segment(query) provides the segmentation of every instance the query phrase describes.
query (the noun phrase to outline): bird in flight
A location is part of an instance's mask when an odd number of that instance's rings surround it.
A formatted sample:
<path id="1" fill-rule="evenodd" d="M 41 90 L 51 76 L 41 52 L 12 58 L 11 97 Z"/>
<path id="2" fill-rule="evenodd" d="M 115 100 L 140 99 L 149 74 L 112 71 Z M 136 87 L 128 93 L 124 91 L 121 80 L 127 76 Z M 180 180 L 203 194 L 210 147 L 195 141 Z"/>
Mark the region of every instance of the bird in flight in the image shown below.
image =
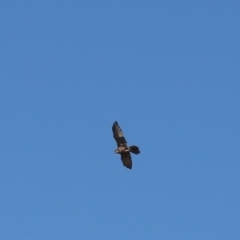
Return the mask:
<path id="1" fill-rule="evenodd" d="M 121 155 L 121 159 L 124 166 L 130 169 L 132 168 L 132 163 L 131 156 L 130 152 L 135 154 L 139 154 L 140 152 L 139 148 L 138 147 L 134 145 L 129 147 L 127 146 L 127 142 L 123 134 L 122 130 L 118 124 L 118 123 L 119 122 L 115 121 L 112 126 L 113 136 L 116 141 L 118 147 L 114 152 Z"/>

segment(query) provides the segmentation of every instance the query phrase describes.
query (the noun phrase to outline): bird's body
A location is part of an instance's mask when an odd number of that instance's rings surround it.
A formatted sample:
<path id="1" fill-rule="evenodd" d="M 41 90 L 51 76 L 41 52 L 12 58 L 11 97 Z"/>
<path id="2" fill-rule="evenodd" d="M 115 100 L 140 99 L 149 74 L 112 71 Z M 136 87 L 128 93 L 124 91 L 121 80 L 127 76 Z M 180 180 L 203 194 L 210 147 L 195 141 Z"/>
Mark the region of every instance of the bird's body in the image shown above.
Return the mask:
<path id="1" fill-rule="evenodd" d="M 119 146 L 115 151 L 115 153 L 120 154 L 125 152 L 129 152 L 130 150 L 128 147 L 124 146 Z"/>
<path id="2" fill-rule="evenodd" d="M 115 121 L 112 127 L 113 135 L 114 139 L 116 140 L 118 148 L 114 151 L 116 153 L 121 155 L 121 159 L 123 163 L 124 166 L 130 169 L 132 168 L 131 152 L 135 154 L 139 154 L 140 152 L 139 148 L 138 147 L 133 145 L 133 146 L 128 147 L 127 144 L 127 142 L 120 127 L 119 126 L 117 121 Z"/>

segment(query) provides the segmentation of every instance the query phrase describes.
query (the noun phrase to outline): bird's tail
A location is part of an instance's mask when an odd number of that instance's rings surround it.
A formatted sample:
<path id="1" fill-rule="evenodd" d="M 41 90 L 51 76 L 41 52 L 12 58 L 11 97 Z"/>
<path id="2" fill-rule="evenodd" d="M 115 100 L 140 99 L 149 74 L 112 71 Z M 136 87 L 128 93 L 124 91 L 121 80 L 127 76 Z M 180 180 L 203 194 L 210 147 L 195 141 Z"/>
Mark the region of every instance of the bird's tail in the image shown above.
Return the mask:
<path id="1" fill-rule="evenodd" d="M 134 145 L 129 147 L 130 152 L 134 153 L 135 154 L 139 154 L 140 152 L 139 148 L 136 146 Z"/>

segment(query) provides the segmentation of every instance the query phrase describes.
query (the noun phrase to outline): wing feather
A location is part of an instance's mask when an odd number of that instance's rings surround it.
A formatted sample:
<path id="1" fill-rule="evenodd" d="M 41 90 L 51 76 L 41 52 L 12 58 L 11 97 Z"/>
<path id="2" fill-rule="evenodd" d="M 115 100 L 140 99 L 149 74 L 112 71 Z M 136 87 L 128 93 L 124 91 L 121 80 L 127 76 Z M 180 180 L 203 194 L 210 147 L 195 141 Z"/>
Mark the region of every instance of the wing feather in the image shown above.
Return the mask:
<path id="1" fill-rule="evenodd" d="M 113 124 L 112 128 L 113 134 L 113 136 L 116 141 L 118 146 L 123 145 L 127 146 L 127 142 L 123 134 L 122 130 L 118 124 L 118 123 L 116 120 Z"/>
<path id="2" fill-rule="evenodd" d="M 130 152 L 126 152 L 121 154 L 121 159 L 124 166 L 130 169 L 132 168 L 132 163 L 131 156 Z"/>

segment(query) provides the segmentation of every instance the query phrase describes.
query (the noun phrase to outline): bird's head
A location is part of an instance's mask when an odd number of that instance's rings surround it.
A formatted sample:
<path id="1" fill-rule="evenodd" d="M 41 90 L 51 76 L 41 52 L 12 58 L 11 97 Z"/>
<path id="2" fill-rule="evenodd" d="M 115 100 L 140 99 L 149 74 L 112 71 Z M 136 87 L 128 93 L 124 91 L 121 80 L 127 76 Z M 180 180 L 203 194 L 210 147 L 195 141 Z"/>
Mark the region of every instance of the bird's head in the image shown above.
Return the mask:
<path id="1" fill-rule="evenodd" d="M 113 153 L 118 154 L 119 152 L 119 150 L 117 149 L 113 151 L 115 152 Z"/>

